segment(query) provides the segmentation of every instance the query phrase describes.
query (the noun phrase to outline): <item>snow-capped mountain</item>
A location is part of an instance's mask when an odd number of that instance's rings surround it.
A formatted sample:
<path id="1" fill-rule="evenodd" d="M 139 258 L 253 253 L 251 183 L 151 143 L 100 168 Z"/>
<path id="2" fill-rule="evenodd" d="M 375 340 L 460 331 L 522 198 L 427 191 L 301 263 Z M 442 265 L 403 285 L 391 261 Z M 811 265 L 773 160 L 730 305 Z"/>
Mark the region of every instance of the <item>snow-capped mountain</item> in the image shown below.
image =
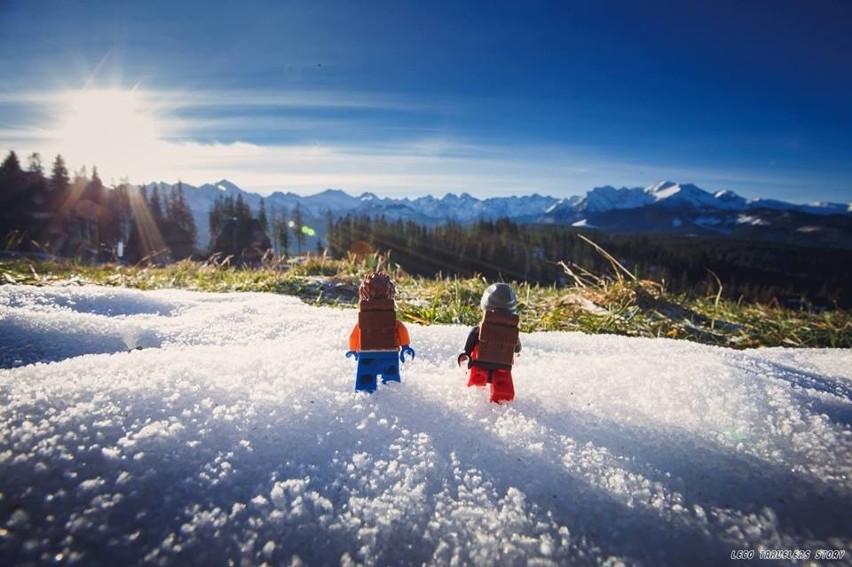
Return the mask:
<path id="1" fill-rule="evenodd" d="M 812 244 L 852 247 L 852 206 L 833 203 L 815 203 L 808 205 L 799 205 L 773 200 L 747 200 L 729 189 L 710 193 L 694 185 L 665 181 L 643 188 L 627 188 L 599 187 L 588 192 L 583 196 L 561 200 L 549 208 L 540 220 L 544 222 L 621 233 L 670 233 L 686 235 L 723 236 L 779 240 Z"/>
<path id="2" fill-rule="evenodd" d="M 617 232 L 665 232 L 775 238 L 794 238 L 852 246 L 852 204 L 827 203 L 797 204 L 765 199 L 748 200 L 728 189 L 712 193 L 691 184 L 662 181 L 646 187 L 597 187 L 582 195 L 558 198 L 538 194 L 480 199 L 467 193 L 411 198 L 384 198 L 368 192 L 355 197 L 339 189 L 330 189 L 308 196 L 279 192 L 264 197 L 243 190 L 233 183 L 225 179 L 197 187 L 183 184 L 187 201 L 194 214 L 198 231 L 198 245 L 203 248 L 210 240 L 208 214 L 218 198 L 241 196 L 255 212 L 264 198 L 268 216 L 283 215 L 290 219 L 298 206 L 305 223 L 317 230 L 317 239 L 323 239 L 328 217 L 338 218 L 348 214 L 378 216 L 432 225 L 453 221 L 464 223 L 508 217 L 516 222 L 567 225 Z M 148 184 L 149 191 L 156 184 L 162 193 L 173 186 L 165 183 Z"/>
<path id="3" fill-rule="evenodd" d="M 662 181 L 648 187 L 618 188 L 607 186 L 594 188 L 583 196 L 564 199 L 555 207 L 546 213 L 553 215 L 590 214 L 655 206 L 673 209 L 721 211 L 743 211 L 760 208 L 798 211 L 814 214 L 841 214 L 849 212 L 852 205 L 843 205 L 831 203 L 820 203 L 809 205 L 797 205 L 779 201 L 759 200 L 750 201 L 729 190 L 724 190 L 711 193 L 691 184 L 680 184 L 669 181 Z"/>

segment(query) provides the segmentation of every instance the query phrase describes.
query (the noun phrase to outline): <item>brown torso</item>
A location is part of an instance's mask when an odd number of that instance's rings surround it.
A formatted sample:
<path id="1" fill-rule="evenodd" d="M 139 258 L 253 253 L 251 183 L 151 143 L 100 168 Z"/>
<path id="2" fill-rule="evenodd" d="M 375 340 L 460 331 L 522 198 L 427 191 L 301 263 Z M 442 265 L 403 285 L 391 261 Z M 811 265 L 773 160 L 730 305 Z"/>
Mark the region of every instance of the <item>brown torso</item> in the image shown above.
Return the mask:
<path id="1" fill-rule="evenodd" d="M 396 336 L 396 320 L 394 300 L 390 299 L 360 301 L 358 325 L 360 330 L 360 341 L 362 350 L 395 350 L 398 346 Z"/>
<path id="2" fill-rule="evenodd" d="M 514 363 L 514 354 L 517 349 L 519 334 L 519 319 L 517 315 L 503 311 L 491 310 L 485 312 L 479 332 L 478 350 L 476 359 L 480 362 L 509 367 Z"/>

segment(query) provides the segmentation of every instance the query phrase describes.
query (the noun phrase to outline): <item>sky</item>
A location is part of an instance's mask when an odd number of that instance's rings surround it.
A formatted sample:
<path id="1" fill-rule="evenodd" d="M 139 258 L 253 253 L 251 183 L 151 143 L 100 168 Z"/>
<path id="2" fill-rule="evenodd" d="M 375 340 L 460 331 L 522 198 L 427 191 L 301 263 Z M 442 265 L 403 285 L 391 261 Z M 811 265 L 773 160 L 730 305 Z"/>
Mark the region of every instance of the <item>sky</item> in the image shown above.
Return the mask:
<path id="1" fill-rule="evenodd" d="M 647 186 L 663 179 L 696 184 L 709 191 L 729 189 L 749 198 L 773 198 L 796 202 L 852 202 L 852 29 L 852 3 L 842 0 L 599 1 L 268 1 L 220 2 L 0 0 L 0 151 L 16 150 L 24 164 L 37 151 L 47 167 L 60 152 L 73 170 L 95 165 L 106 182 L 182 181 L 197 185 L 225 178 L 260 195 L 279 190 L 309 194 L 332 188 L 397 197 L 467 192 L 482 197 L 538 193 L 559 197 L 581 194 L 595 186 Z"/>

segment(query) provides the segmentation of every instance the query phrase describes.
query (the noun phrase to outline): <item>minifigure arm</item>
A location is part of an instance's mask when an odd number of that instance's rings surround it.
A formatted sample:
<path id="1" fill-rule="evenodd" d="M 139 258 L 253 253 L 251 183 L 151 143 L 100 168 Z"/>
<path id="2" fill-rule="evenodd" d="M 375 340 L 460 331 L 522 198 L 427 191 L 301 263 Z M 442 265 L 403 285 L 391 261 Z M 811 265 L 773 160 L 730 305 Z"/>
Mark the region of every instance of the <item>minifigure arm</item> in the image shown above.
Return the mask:
<path id="1" fill-rule="evenodd" d="M 403 323 L 398 320 L 396 322 L 396 335 L 398 346 L 406 346 L 410 344 L 410 337 L 407 329 Z"/>
<path id="2" fill-rule="evenodd" d="M 469 357 L 471 356 L 474 349 L 479 339 L 479 326 L 472 328 L 467 338 L 464 349 L 464 353 Z"/>
<path id="3" fill-rule="evenodd" d="M 356 324 L 349 336 L 349 350 L 354 352 L 360 351 L 361 347 L 361 341 L 360 328 L 358 324 Z"/>
<path id="4" fill-rule="evenodd" d="M 408 355 L 413 360 L 415 356 L 415 351 L 410 346 L 410 338 L 407 329 L 403 323 L 398 320 L 396 322 L 396 335 L 398 344 L 401 348 L 399 357 L 401 362 L 405 363 L 405 356 Z"/>
<path id="5" fill-rule="evenodd" d="M 470 361 L 473 351 L 479 339 L 479 326 L 472 328 L 467 338 L 463 353 L 459 354 L 457 358 L 457 362 L 459 366 L 466 361 Z M 470 367 L 470 362 L 468 362 L 468 367 Z"/>

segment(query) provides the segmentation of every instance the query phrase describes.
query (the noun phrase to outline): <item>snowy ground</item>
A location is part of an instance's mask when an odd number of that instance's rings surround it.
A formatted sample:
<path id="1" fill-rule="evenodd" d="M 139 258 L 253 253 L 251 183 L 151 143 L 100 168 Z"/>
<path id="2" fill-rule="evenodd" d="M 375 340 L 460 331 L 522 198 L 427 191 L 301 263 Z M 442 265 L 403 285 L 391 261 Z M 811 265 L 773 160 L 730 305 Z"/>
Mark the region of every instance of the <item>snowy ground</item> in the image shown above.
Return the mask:
<path id="1" fill-rule="evenodd" d="M 144 292 L 100 287 L 20 287 L 0 285 L 0 555 L 6 565 L 35 563 L 101 565 L 150 564 L 466 565 L 573 564 L 714 565 L 727 562 L 736 550 L 803 550 L 814 560 L 819 549 L 843 550 L 848 565 L 852 538 L 852 357 L 850 351 L 768 349 L 740 352 L 682 342 L 562 333 L 523 334 L 524 350 L 515 367 L 517 400 L 506 407 L 487 404 L 484 392 L 466 388 L 464 373 L 454 364 L 469 329 L 459 326 L 409 327 L 418 358 L 403 367 L 403 383 L 382 387 L 373 396 L 353 392 L 355 363 L 343 356 L 356 311 L 309 307 L 292 298 L 261 294 L 209 294 L 175 291 Z"/>

